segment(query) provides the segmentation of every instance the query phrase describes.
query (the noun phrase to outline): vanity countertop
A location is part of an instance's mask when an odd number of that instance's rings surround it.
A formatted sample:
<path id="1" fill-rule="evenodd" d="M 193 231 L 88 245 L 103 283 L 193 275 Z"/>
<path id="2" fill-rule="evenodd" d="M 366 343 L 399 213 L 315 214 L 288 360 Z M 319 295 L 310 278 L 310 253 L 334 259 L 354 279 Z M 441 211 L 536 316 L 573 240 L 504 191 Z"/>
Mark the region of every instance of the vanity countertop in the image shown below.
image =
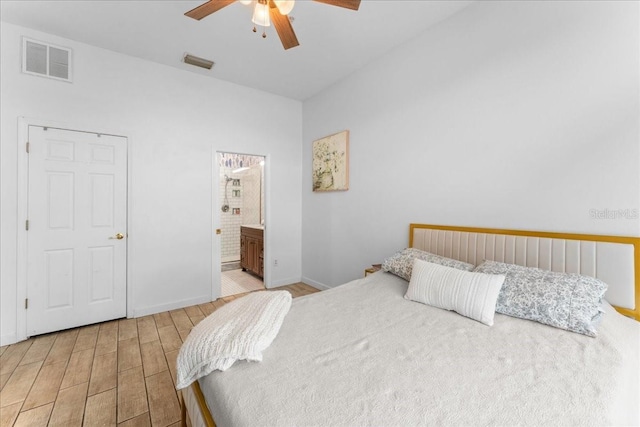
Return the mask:
<path id="1" fill-rule="evenodd" d="M 255 229 L 264 230 L 264 225 L 256 224 L 243 224 L 242 227 L 252 228 Z"/>

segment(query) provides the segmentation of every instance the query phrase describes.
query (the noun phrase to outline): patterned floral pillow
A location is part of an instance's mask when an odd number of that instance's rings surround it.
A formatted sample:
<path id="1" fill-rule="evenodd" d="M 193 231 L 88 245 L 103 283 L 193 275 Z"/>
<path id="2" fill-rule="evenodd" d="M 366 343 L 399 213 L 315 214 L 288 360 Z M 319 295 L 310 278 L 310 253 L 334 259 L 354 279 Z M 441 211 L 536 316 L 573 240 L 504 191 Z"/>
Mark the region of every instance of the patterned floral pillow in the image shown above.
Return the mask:
<path id="1" fill-rule="evenodd" d="M 601 302 L 607 287 L 605 283 L 598 279 L 577 274 L 553 272 L 541 269 L 491 261 L 485 261 L 473 271 L 491 274 L 502 274 L 506 276 L 497 301 L 496 312 L 511 316 L 530 320 L 593 337 L 597 335 L 595 326 L 602 314 Z"/>
<path id="2" fill-rule="evenodd" d="M 398 276 L 410 282 L 414 259 L 418 259 L 445 266 L 467 271 L 472 271 L 475 265 L 437 255 L 414 248 L 407 248 L 384 260 L 382 267 L 383 270 Z"/>

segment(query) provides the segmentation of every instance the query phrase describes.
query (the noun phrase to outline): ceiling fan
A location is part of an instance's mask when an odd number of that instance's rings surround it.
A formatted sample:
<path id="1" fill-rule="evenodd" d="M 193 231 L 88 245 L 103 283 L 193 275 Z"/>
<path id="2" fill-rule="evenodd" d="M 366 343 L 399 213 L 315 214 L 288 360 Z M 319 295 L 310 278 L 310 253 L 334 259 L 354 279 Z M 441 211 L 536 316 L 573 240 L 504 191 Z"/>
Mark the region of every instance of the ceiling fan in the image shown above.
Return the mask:
<path id="1" fill-rule="evenodd" d="M 270 26 L 272 21 L 285 50 L 298 46 L 299 43 L 292 26 L 288 15 L 295 4 L 295 0 L 238 0 L 243 4 L 247 5 L 255 3 L 252 21 L 255 24 L 264 27 Z M 185 13 L 185 15 L 194 19 L 200 20 L 217 11 L 235 2 L 237 0 L 209 0 L 209 1 Z M 353 10 L 358 10 L 361 0 L 314 0 L 314 1 Z M 267 37 L 264 31 L 262 37 Z M 253 32 L 257 31 L 254 26 Z"/>

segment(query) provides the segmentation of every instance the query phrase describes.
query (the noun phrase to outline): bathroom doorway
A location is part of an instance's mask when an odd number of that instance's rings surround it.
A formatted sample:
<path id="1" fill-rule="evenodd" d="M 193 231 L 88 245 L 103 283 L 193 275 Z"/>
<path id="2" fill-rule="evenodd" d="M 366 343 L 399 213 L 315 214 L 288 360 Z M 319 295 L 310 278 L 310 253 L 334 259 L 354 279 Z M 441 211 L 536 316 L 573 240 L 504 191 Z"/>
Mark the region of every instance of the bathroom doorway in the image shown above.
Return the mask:
<path id="1" fill-rule="evenodd" d="M 264 183 L 265 171 L 265 156 L 222 152 L 218 152 L 217 156 L 219 175 L 218 179 L 219 185 L 218 207 L 216 215 L 220 215 L 220 247 L 221 297 L 225 297 L 264 289 L 264 263 L 265 187 Z"/>

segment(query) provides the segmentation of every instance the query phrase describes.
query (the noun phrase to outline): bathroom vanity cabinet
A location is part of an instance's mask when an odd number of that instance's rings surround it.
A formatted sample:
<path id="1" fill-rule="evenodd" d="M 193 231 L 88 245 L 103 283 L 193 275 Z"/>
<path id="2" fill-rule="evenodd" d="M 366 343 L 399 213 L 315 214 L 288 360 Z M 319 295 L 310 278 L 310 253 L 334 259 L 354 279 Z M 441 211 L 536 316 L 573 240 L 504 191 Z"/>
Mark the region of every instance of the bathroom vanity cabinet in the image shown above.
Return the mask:
<path id="1" fill-rule="evenodd" d="M 264 231 L 262 226 L 241 226 L 240 246 L 241 260 L 241 267 L 243 271 L 249 271 L 262 278 L 264 277 Z"/>

